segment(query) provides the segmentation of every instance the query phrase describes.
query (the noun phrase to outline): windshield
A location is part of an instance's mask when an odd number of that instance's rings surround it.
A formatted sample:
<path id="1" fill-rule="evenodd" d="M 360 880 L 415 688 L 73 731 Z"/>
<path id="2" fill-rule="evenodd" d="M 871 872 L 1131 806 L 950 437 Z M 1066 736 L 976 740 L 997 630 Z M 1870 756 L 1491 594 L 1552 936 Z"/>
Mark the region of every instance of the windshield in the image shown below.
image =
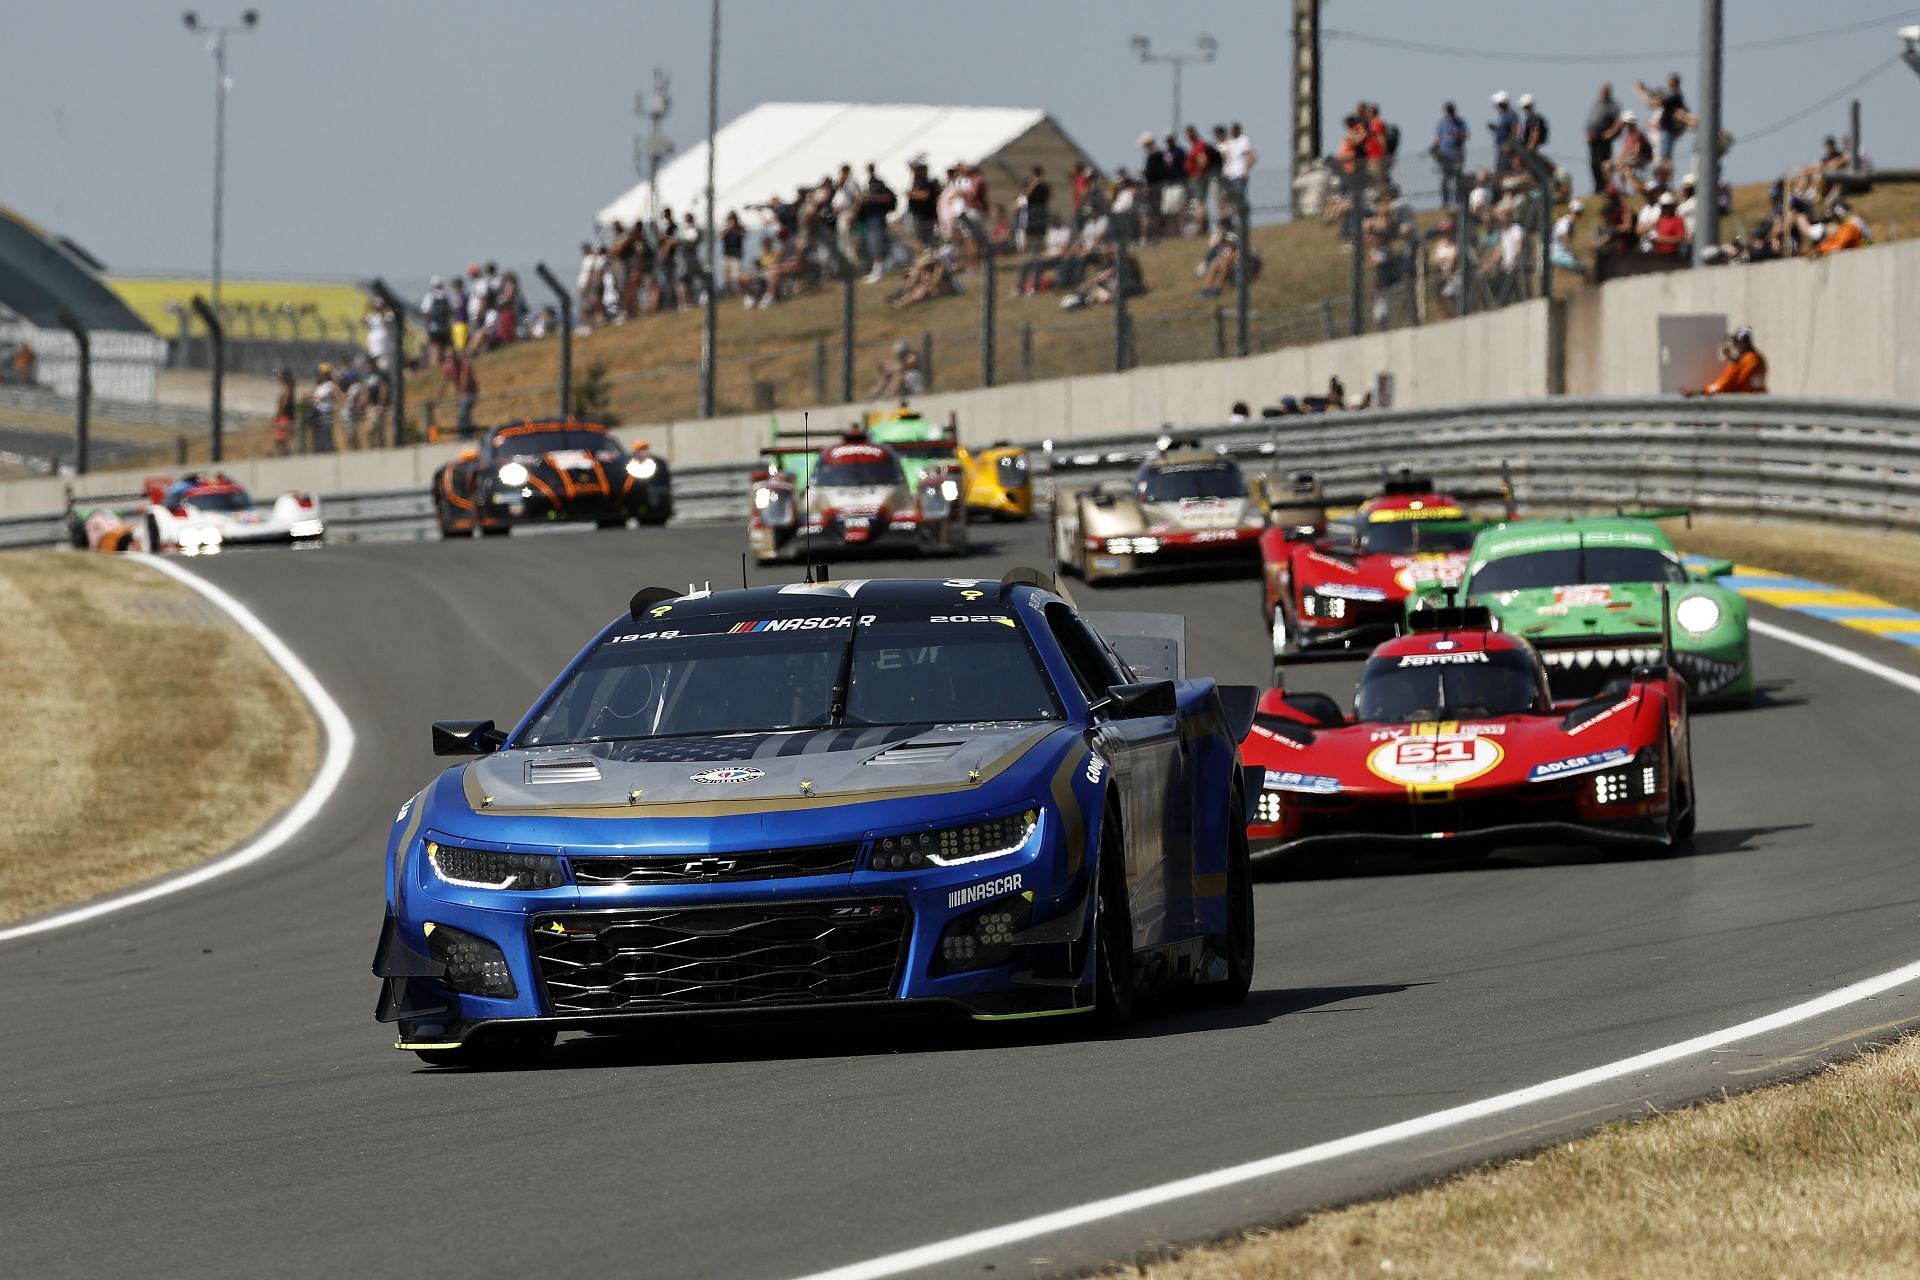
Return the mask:
<path id="1" fill-rule="evenodd" d="M 1443 652 L 1370 658 L 1363 670 L 1355 704 L 1356 720 L 1391 723 L 1438 720 L 1483 719 L 1529 711 L 1537 702 L 1540 676 L 1531 654 L 1517 650 Z"/>
<path id="2" fill-rule="evenodd" d="M 891 459 L 886 460 L 819 465 L 813 476 L 813 484 L 825 487 L 867 487 L 890 486 L 902 483 L 902 475 L 898 463 Z"/>
<path id="3" fill-rule="evenodd" d="M 1187 464 L 1147 469 L 1137 482 L 1140 499 L 1145 502 L 1156 503 L 1198 498 L 1241 498 L 1247 495 L 1245 481 L 1237 465 L 1224 461 L 1216 463 Z"/>
<path id="4" fill-rule="evenodd" d="M 1360 527 L 1361 550 L 1369 553 L 1388 554 L 1463 551 L 1471 548 L 1480 527 L 1476 524 L 1465 524 L 1452 520 L 1407 520 L 1369 521 Z"/>
<path id="5" fill-rule="evenodd" d="M 216 492 L 190 493 L 182 499 L 184 503 L 202 511 L 225 512 L 242 512 L 252 510 L 253 504 L 246 494 L 235 491 L 218 491 Z"/>
<path id="6" fill-rule="evenodd" d="M 765 619 L 725 616 L 700 619 L 698 635 L 666 630 L 611 636 L 597 648 L 537 713 L 523 742 L 528 745 L 798 729 L 829 724 L 834 685 L 851 635 L 851 617 Z M 850 726 L 917 724 L 968 721 L 1057 719 L 1061 715 L 1052 688 L 1022 630 L 983 613 L 956 620 L 861 618 L 854 646 L 843 723 Z"/>
<path id="7" fill-rule="evenodd" d="M 492 445 L 494 455 L 502 458 L 515 456 L 534 457 L 556 452 L 575 451 L 591 453 L 620 450 L 619 442 L 605 432 L 573 429 L 557 429 L 497 437 Z"/>
<path id="8" fill-rule="evenodd" d="M 1586 546 L 1501 557 L 1485 563 L 1473 575 L 1467 589 L 1475 595 L 1592 583 L 1657 583 L 1680 584 L 1686 581 L 1684 570 L 1670 554 L 1648 547 L 1614 546 Z"/>

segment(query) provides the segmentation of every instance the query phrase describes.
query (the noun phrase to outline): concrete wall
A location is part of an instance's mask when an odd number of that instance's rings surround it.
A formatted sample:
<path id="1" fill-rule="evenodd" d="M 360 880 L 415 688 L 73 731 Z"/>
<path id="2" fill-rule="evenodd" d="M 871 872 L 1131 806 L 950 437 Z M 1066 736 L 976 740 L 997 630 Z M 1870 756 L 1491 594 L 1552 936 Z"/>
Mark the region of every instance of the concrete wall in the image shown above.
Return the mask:
<path id="1" fill-rule="evenodd" d="M 1380 371 L 1393 373 L 1395 405 L 1413 407 L 1472 400 L 1533 398 L 1551 394 L 1555 319 L 1546 303 L 1535 302 L 1461 320 L 1298 347 L 1237 360 L 1197 362 L 919 397 L 915 406 L 936 420 L 956 411 L 966 441 L 1064 439 L 1176 424 L 1187 425 L 1223 422 L 1235 400 L 1245 400 L 1256 410 L 1286 394 L 1323 393 L 1330 377 L 1339 376 L 1352 396 L 1360 394 Z M 446 443 L 366 453 L 234 462 L 224 468 L 246 487 L 263 494 L 293 488 L 320 492 L 424 486 L 459 445 Z M 769 439 L 770 416 L 758 415 L 625 426 L 618 433 L 629 441 L 644 439 L 680 465 L 750 460 Z M 95 472 L 83 480 L 39 479 L 0 483 L 0 515 L 57 509 L 69 484 L 82 494 L 138 490 L 146 471 Z M 814 427 L 832 433 L 871 408 L 889 407 L 875 404 L 820 406 L 811 412 Z M 803 411 L 791 408 L 777 414 L 782 428 L 799 428 Z"/>
<path id="2" fill-rule="evenodd" d="M 1578 294 L 1566 303 L 1565 391 L 1569 395 L 1652 394 L 1661 390 L 1658 320 L 1662 315 L 1724 314 L 1730 326 L 1749 325 L 1769 364 L 1769 387 L 1776 394 L 1920 401 L 1920 321 L 1913 302 L 1920 297 L 1920 239 L 1822 257 L 1622 279 Z"/>

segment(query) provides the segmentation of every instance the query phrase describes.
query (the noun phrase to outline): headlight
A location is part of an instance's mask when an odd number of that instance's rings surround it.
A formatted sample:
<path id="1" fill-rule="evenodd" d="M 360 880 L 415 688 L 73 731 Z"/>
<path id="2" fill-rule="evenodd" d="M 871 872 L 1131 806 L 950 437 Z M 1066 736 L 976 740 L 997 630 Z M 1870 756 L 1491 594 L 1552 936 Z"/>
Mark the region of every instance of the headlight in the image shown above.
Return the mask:
<path id="1" fill-rule="evenodd" d="M 444 966 L 442 981 L 455 992 L 505 999 L 512 998 L 518 993 L 504 955 L 496 945 L 485 939 L 452 927 L 429 922 L 424 925 L 431 958 Z"/>
<path id="2" fill-rule="evenodd" d="M 500 483 L 508 487 L 519 487 L 525 485 L 531 477 L 528 468 L 517 461 L 510 461 L 499 467 L 498 479 Z"/>
<path id="3" fill-rule="evenodd" d="M 950 502 L 957 500 L 960 494 L 960 487 L 956 481 L 949 479 L 942 482 L 940 492 L 943 498 Z"/>
<path id="4" fill-rule="evenodd" d="M 659 468 L 658 462 L 650 457 L 630 458 L 625 468 L 629 475 L 638 480 L 648 480 L 658 472 Z"/>
<path id="5" fill-rule="evenodd" d="M 439 845 L 430 841 L 425 845 L 429 863 L 437 879 L 458 887 L 497 890 L 533 890 L 557 887 L 567 882 L 558 858 L 550 855 L 512 854 Z"/>
<path id="6" fill-rule="evenodd" d="M 883 837 L 875 841 L 869 865 L 876 870 L 913 870 L 930 866 L 947 867 L 980 861 L 1016 852 L 1028 842 L 1037 824 L 1038 812 L 1032 809 L 1022 813 L 946 829 Z"/>
<path id="7" fill-rule="evenodd" d="M 1710 597 L 1703 595 L 1694 595 L 1681 600 L 1675 608 L 1675 620 L 1688 633 L 1698 635 L 1711 631 L 1720 621 L 1721 611 L 1717 603 Z"/>
<path id="8" fill-rule="evenodd" d="M 773 490 L 763 488 L 755 490 L 753 499 L 756 509 L 764 510 L 771 504 L 774 498 Z"/>

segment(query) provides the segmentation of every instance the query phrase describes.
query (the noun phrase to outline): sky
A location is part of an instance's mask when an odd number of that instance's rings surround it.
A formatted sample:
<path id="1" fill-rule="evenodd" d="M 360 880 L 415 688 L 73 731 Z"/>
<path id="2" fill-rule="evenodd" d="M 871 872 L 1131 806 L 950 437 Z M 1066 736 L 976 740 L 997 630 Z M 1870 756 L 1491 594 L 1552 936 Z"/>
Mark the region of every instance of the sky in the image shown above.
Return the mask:
<path id="1" fill-rule="evenodd" d="M 667 135 L 687 145 L 705 134 L 709 5 L 692 0 L 259 0 L 260 26 L 231 43 L 225 265 L 228 275 L 414 281 L 475 259 L 569 264 L 597 209 L 633 183 L 634 100 L 661 66 L 673 77 Z M 1128 39 L 1145 34 L 1157 51 L 1189 51 L 1202 31 L 1220 42 L 1215 62 L 1185 69 L 1183 115 L 1198 124 L 1240 119 L 1262 153 L 1255 203 L 1285 203 L 1291 4 L 1276 0 L 969 0 L 964 6 L 897 0 L 723 0 L 719 116 L 722 123 L 762 101 L 835 100 L 1033 107 L 1048 110 L 1104 168 L 1134 163 L 1141 130 L 1165 131 L 1171 108 L 1171 70 L 1137 61 Z M 210 251 L 214 71 L 204 43 L 165 0 L 9 0 L 0 27 L 0 202 L 68 235 L 117 272 L 205 274 Z M 1581 121 L 1602 78 L 1626 101 L 1632 83 L 1679 71 L 1688 90 L 1698 82 L 1698 9 L 1683 0 L 1447 0 L 1324 0 L 1325 145 L 1354 100 L 1377 100 L 1403 130 L 1402 184 L 1413 193 L 1435 188 L 1423 154 L 1441 101 L 1454 98 L 1475 127 L 1475 155 L 1484 159 L 1489 94 L 1534 91 L 1554 130 L 1551 146 L 1578 171 Z M 1881 0 L 1727 0 L 1726 124 L 1737 140 L 1725 163 L 1735 181 L 1756 181 L 1813 158 L 1823 134 L 1845 132 L 1847 97 L 1862 98 L 1866 149 L 1882 167 L 1920 162 L 1906 121 L 1920 104 L 1920 78 L 1898 61 L 1895 29 L 1920 15 Z M 1828 106 L 1760 135 L 1879 67 L 1878 75 Z M 241 0 L 213 0 L 202 21 L 237 21 Z"/>

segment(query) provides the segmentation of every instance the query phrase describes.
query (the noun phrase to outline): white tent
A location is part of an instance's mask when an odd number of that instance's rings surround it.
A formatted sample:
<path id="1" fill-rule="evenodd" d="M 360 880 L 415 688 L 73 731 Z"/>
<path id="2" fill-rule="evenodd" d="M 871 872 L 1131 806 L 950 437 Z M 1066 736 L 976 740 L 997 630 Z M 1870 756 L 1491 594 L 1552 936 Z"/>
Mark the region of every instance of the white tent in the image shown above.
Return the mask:
<path id="1" fill-rule="evenodd" d="M 1029 109 L 828 103 L 767 103 L 756 107 L 723 126 L 716 137 L 715 201 L 718 214 L 765 203 L 773 194 L 790 201 L 798 188 L 835 174 L 842 163 L 852 165 L 856 177 L 864 178 L 864 164 L 875 163 L 882 178 L 904 197 L 909 158 L 925 154 L 936 176 L 957 161 L 981 166 L 988 179 L 991 200 L 1010 204 L 1034 163 L 1047 165 L 1056 193 L 1065 188 L 1068 166 L 1087 157 L 1044 111 Z M 658 181 L 661 205 L 679 212 L 703 213 L 708 144 L 703 140 L 662 167 Z M 642 181 L 598 212 L 596 222 L 603 227 L 617 221 L 627 224 L 653 216 L 647 183 Z"/>

